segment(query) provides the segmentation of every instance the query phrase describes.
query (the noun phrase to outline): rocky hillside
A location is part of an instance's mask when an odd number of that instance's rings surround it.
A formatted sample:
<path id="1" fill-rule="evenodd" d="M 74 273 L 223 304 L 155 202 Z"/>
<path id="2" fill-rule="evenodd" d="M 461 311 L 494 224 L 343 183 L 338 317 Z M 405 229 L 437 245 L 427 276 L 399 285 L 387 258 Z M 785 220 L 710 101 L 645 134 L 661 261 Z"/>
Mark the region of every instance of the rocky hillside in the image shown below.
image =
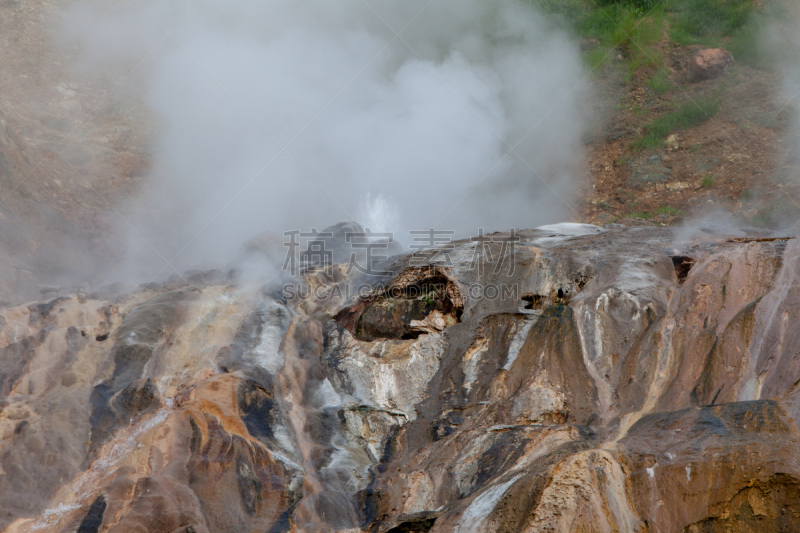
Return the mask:
<path id="1" fill-rule="evenodd" d="M 421 262 L 409 255 L 396 257 L 384 278 L 348 275 L 340 265 L 266 285 L 248 285 L 216 272 L 199 273 L 124 295 L 79 294 L 1 311 L 0 529 L 7 532 L 402 531 L 653 531 L 794 531 L 800 528 L 797 418 L 800 414 L 797 268 L 800 249 L 795 238 L 701 228 L 681 242 L 670 229 L 566 224 L 522 232 L 513 254 L 492 242 L 474 264 L 476 243 L 458 243 L 448 264 Z"/>
<path id="2" fill-rule="evenodd" d="M 713 213 L 726 213 L 742 224 L 763 227 L 787 227 L 797 220 L 800 203 L 796 90 L 785 91 L 786 69 L 797 69 L 798 45 L 796 38 L 797 2 L 771 1 L 767 2 L 695 0 L 600 2 L 587 10 L 580 0 L 557 3 L 539 1 L 553 12 L 562 14 L 571 30 L 584 38 L 581 44 L 597 90 L 592 105 L 601 118 L 588 142 L 587 177 L 580 192 L 582 220 L 597 224 L 621 221 L 625 224 L 674 225 Z M 699 56 L 714 50 L 727 57 L 712 70 L 693 69 Z"/>
<path id="3" fill-rule="evenodd" d="M 80 282 L 90 282 L 116 261 L 115 230 L 125 224 L 118 214 L 125 212 L 125 200 L 137 193 L 148 164 L 145 148 L 150 141 L 148 116 L 143 106 L 106 79 L 89 76 L 73 69 L 78 51 L 61 44 L 52 31 L 53 21 L 65 4 L 53 4 L 37 0 L 8 0 L 0 3 L 0 143 L 0 301 L 7 305 L 41 297 L 40 291 L 53 284 L 74 285 Z"/>
<path id="4" fill-rule="evenodd" d="M 737 532 L 800 531 L 800 338 L 799 245 L 795 223 L 799 213 L 796 104 L 782 92 L 787 57 L 797 57 L 794 3 L 735 0 L 530 1 L 581 42 L 596 120 L 585 140 L 587 158 L 572 222 L 523 231 L 516 246 L 459 241 L 443 263 L 403 253 L 392 258 L 377 278 L 337 265 L 268 281 L 230 272 L 196 271 L 131 290 L 99 282 L 121 259 L 120 236 L 126 225 L 126 208 L 151 178 L 148 148 L 155 128 L 146 110 L 118 81 L 77 75 L 73 69 L 78 52 L 53 40 L 47 25 L 64 5 L 36 0 L 0 0 L 0 362 L 0 532 L 129 533 L 273 532 Z M 245 252 L 283 261 L 283 242 L 262 234 Z M 679 228 L 686 220 L 717 210 L 727 212 L 743 229 L 699 223 Z M 723 66 L 698 71 L 697 56 Z M 763 47 L 765 34 L 784 46 Z"/>

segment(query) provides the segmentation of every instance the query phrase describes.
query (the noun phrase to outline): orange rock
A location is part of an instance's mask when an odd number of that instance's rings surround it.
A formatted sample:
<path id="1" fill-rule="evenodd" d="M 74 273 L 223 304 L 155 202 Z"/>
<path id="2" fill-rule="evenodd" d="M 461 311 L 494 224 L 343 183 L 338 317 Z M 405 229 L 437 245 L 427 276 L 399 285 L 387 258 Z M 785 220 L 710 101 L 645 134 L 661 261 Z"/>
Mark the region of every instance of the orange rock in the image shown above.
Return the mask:
<path id="1" fill-rule="evenodd" d="M 689 63 L 689 77 L 691 81 L 701 81 L 716 78 L 726 73 L 728 66 L 734 63 L 734 59 L 731 53 L 724 49 L 719 48 L 717 49 L 706 49 L 698 51 L 691 59 Z"/>

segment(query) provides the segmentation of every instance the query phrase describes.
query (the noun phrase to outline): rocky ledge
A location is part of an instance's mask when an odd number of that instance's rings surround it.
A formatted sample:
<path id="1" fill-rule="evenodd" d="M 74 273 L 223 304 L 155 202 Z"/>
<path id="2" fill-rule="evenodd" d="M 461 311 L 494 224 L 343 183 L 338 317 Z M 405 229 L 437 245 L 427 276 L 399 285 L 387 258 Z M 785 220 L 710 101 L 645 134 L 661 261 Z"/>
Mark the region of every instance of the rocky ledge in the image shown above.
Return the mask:
<path id="1" fill-rule="evenodd" d="M 460 242 L 440 263 L 422 264 L 409 254 L 391 259 L 382 277 L 366 276 L 335 266 L 276 283 L 252 285 L 219 273 L 199 273 L 101 301 L 82 294 L 0 311 L 0 530 L 8 532 L 277 532 L 281 531 L 458 532 L 618 531 L 689 532 L 800 531 L 800 438 L 795 420 L 800 413 L 800 243 L 794 238 L 706 228 L 680 238 L 672 229 L 559 225 L 521 232 L 514 251 L 492 242 L 476 262 L 476 242 Z"/>

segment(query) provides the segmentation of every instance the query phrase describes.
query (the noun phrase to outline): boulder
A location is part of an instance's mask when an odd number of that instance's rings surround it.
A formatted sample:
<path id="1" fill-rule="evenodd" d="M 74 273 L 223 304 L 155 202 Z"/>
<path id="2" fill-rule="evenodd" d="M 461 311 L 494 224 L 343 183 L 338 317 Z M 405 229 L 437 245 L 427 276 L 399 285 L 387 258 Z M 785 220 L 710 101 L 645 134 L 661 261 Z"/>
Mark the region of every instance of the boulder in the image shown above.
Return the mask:
<path id="1" fill-rule="evenodd" d="M 734 59 L 731 53 L 724 49 L 718 48 L 716 49 L 706 49 L 698 51 L 691 59 L 689 63 L 689 75 L 690 81 L 696 82 L 716 78 L 726 73 L 729 66 L 734 63 Z"/>

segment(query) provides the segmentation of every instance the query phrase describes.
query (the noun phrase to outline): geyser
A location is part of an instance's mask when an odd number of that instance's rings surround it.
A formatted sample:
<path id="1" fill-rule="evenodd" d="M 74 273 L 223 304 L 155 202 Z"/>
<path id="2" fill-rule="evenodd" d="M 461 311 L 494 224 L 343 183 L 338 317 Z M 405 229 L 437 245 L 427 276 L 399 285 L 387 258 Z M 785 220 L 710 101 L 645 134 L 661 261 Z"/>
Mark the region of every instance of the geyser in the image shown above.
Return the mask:
<path id="1" fill-rule="evenodd" d="M 478 228 L 505 230 L 573 217 L 570 188 L 582 164 L 581 135 L 585 125 L 584 72 L 577 45 L 525 2 L 468 0 L 257 2 L 252 0 L 187 2 L 167 1 L 108 5 L 84 2 L 68 11 L 61 26 L 68 38 L 84 47 L 82 68 L 124 76 L 134 69 L 144 99 L 158 120 L 157 143 L 153 146 L 151 180 L 140 201 L 124 209 L 134 229 L 128 233 L 128 273 L 144 281 L 191 267 L 227 264 L 245 240 L 259 233 L 323 227 L 341 220 L 358 220 L 374 231 L 394 231 L 397 241 L 408 244 L 408 231 L 438 227 L 464 236 L 478 233 Z"/>

